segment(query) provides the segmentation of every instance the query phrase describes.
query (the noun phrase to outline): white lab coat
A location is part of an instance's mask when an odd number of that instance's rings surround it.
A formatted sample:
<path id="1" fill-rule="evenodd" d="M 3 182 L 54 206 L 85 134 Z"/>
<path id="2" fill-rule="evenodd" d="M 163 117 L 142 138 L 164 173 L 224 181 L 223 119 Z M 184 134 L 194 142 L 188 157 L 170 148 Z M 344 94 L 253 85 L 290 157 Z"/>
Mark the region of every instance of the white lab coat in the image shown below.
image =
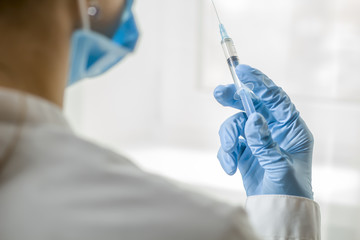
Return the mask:
<path id="1" fill-rule="evenodd" d="M 0 239 L 7 240 L 141 240 L 236 240 L 258 239 L 255 234 L 261 239 L 320 239 L 320 217 L 319 206 L 311 200 L 287 196 L 264 196 L 250 197 L 247 202 L 247 212 L 241 208 L 235 208 L 206 197 L 180 189 L 167 180 L 142 171 L 130 161 L 125 158 L 77 137 L 69 127 L 59 108 L 42 99 L 7 89 L 0 89 Z"/>

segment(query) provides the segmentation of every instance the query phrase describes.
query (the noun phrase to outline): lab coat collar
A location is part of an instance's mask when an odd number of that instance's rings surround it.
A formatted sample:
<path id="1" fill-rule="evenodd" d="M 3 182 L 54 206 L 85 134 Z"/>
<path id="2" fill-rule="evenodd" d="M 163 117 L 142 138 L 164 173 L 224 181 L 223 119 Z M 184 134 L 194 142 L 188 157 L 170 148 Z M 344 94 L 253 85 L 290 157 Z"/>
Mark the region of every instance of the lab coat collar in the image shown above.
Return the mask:
<path id="1" fill-rule="evenodd" d="M 62 113 L 61 109 L 55 105 L 43 99 L 23 92 L 0 87 L 0 171 L 7 164 L 20 139 L 23 132 L 26 128 L 31 128 L 45 125 L 58 127 L 67 130 L 71 130 Z"/>
<path id="2" fill-rule="evenodd" d="M 61 127 L 70 128 L 63 114 L 61 109 L 56 105 L 44 99 L 19 91 L 0 87 L 0 125 L 8 124 L 13 126 L 15 125 L 19 126 L 26 125 L 34 125 L 45 124 L 56 125 Z"/>

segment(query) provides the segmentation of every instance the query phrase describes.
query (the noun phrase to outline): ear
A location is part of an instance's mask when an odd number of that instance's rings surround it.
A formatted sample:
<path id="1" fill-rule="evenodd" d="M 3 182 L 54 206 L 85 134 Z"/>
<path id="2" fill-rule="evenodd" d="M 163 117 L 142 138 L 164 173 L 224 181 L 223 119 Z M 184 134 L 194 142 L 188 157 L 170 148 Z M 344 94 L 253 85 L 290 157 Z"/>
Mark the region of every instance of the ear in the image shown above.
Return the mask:
<path id="1" fill-rule="evenodd" d="M 113 37 L 120 24 L 122 15 L 125 8 L 126 2 L 125 0 L 99 0 L 94 2 L 90 2 L 90 7 L 92 3 L 94 5 L 98 8 L 98 14 L 91 18 L 91 29 L 111 38 Z"/>

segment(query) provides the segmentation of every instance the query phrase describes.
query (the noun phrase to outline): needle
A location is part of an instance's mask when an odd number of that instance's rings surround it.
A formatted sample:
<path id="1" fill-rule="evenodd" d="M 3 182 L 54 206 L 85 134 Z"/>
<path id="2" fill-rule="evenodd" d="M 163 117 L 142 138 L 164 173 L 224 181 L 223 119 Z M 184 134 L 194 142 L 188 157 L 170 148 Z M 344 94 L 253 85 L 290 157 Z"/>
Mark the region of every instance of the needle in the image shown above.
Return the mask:
<path id="1" fill-rule="evenodd" d="M 218 11 L 215 4 L 214 0 L 211 0 L 215 10 L 219 23 L 220 30 L 222 38 L 222 39 L 229 38 L 230 38 L 229 35 L 228 35 L 226 30 L 220 19 Z"/>
<path id="2" fill-rule="evenodd" d="M 215 10 L 219 23 L 221 24 L 221 21 L 217 10 L 216 6 L 214 2 L 214 0 L 211 0 Z"/>

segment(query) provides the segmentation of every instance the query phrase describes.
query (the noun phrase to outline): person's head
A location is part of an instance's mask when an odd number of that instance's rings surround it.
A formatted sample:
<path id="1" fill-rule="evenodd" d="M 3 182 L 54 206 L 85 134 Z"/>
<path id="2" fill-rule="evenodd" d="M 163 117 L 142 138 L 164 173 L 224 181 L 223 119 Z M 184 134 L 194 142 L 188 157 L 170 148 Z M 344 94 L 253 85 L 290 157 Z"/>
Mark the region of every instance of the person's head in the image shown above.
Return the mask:
<path id="1" fill-rule="evenodd" d="M 73 37 L 75 32 L 84 28 L 89 22 L 93 33 L 98 33 L 111 39 L 119 28 L 121 18 L 129 0 L 14 0 L 0 0 L 0 86 L 13 88 L 34 94 L 61 105 L 63 98 L 63 92 L 68 80 L 71 51 Z"/>
<path id="2" fill-rule="evenodd" d="M 93 29 L 101 33 L 111 36 L 117 28 L 118 20 L 123 12 L 126 0 L 46 0 L 39 0 L 35 1 L 31 0 L 0 0 L 0 17 L 1 23 L 5 23 L 17 27 L 23 27 L 37 24 L 42 25 L 47 23 L 51 24 L 51 20 L 53 19 L 55 13 L 62 13 L 60 20 L 69 22 L 72 24 L 73 30 L 82 26 L 82 21 L 80 16 L 79 1 L 83 1 L 88 6 L 94 5 L 102 11 L 97 16 L 92 19 L 92 25 Z"/>

